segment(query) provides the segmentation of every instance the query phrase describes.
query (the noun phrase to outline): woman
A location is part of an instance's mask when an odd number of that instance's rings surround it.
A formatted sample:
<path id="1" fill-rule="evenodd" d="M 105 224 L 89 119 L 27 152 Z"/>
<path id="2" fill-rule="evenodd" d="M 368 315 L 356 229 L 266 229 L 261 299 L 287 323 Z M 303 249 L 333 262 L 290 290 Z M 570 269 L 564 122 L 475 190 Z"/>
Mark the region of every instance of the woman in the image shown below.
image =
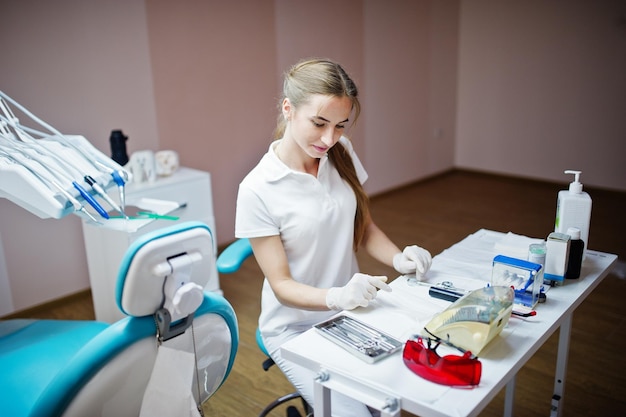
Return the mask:
<path id="1" fill-rule="evenodd" d="M 431 254 L 414 244 L 401 251 L 376 225 L 370 216 L 367 196 L 362 185 L 368 177 L 349 141 L 343 134 L 347 126 L 358 118 L 360 110 L 356 86 L 341 66 L 324 58 L 299 62 L 285 74 L 279 119 L 274 141 L 259 163 L 241 182 L 238 193 L 235 235 L 241 238 L 249 238 L 255 257 L 265 276 L 259 326 L 265 344 L 273 359 L 310 405 L 313 399 L 313 373 L 281 358 L 279 348 L 283 343 L 342 310 L 364 307 L 376 296 L 378 290 L 390 291 L 386 277 L 359 273 L 355 251 L 361 248 L 379 261 L 393 267 L 401 274 L 415 273 L 424 275 L 431 266 Z M 370 415 L 367 407 L 333 392 L 332 404 L 334 416 L 357 416 Z"/>

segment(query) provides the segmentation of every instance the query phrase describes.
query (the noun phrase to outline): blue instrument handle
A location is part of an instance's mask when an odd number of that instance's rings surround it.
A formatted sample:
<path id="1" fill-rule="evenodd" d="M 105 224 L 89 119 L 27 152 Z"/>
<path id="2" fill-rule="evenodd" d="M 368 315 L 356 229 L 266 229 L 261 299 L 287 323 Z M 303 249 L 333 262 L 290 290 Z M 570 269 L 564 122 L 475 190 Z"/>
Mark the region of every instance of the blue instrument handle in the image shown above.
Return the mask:
<path id="1" fill-rule="evenodd" d="M 125 182 L 123 178 L 119 173 L 118 171 L 114 171 L 111 175 L 114 181 L 119 187 L 123 187 L 125 184 Z"/>
<path id="2" fill-rule="evenodd" d="M 74 186 L 79 192 L 84 199 L 105 219 L 109 219 L 109 215 L 99 203 L 81 186 L 75 181 L 72 182 Z"/>

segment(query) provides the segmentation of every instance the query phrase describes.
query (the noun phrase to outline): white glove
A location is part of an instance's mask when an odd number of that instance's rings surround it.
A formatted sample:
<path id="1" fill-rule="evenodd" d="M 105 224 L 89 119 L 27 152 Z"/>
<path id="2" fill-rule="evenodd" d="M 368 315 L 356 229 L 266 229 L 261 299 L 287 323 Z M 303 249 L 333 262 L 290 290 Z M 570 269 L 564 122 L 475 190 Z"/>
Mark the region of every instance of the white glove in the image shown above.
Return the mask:
<path id="1" fill-rule="evenodd" d="M 430 269 L 432 262 L 431 254 L 427 250 L 415 245 L 404 247 L 403 252 L 396 254 L 393 259 L 393 265 L 395 270 L 404 275 L 414 273 L 419 276 L 423 276 Z"/>
<path id="2" fill-rule="evenodd" d="M 387 277 L 383 276 L 372 276 L 360 273 L 356 273 L 344 287 L 333 287 L 328 290 L 326 297 L 326 303 L 328 308 L 332 310 L 351 310 L 359 306 L 366 307 L 372 299 L 376 297 L 378 288 L 387 291 L 391 291 L 391 287 L 386 284 Z"/>

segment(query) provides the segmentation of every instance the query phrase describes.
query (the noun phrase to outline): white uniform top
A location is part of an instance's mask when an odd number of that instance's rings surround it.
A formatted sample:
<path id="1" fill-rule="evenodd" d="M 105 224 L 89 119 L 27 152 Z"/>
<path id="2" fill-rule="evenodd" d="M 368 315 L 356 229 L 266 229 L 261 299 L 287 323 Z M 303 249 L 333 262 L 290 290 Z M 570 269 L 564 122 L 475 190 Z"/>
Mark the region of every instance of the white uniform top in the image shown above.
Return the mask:
<path id="1" fill-rule="evenodd" d="M 254 169 L 244 178 L 239 187 L 236 215 L 235 234 L 237 238 L 249 238 L 280 235 L 287 257 L 291 274 L 296 281 L 319 288 L 326 288 L 345 285 L 359 269 L 353 249 L 354 220 L 356 211 L 356 198 L 350 185 L 342 180 L 338 172 L 326 155 L 320 159 L 317 178 L 312 175 L 291 170 L 277 156 L 273 150 L 279 141 L 275 141 Z M 303 331 L 335 314 L 331 311 L 307 311 L 284 306 L 276 298 L 266 278 L 263 285 L 259 326 L 264 338 L 271 338 Z M 343 137 L 339 140 L 349 151 L 359 179 L 362 184 L 368 177 L 348 138 Z"/>

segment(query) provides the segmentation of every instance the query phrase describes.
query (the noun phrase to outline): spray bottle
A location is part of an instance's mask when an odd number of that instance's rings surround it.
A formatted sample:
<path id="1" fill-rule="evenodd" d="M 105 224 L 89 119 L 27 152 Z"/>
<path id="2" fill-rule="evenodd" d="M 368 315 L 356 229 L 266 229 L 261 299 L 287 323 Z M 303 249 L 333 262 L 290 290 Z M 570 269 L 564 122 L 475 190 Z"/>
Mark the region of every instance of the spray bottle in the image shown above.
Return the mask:
<path id="1" fill-rule="evenodd" d="M 569 228 L 574 227 L 580 229 L 580 238 L 584 243 L 584 248 L 588 249 L 589 230 L 592 205 L 592 200 L 588 193 L 582 191 L 583 187 L 580 181 L 580 171 L 567 170 L 563 173 L 575 175 L 574 181 L 569 184 L 569 190 L 563 190 L 559 191 L 558 195 L 555 228 L 555 232 L 567 234 Z"/>

